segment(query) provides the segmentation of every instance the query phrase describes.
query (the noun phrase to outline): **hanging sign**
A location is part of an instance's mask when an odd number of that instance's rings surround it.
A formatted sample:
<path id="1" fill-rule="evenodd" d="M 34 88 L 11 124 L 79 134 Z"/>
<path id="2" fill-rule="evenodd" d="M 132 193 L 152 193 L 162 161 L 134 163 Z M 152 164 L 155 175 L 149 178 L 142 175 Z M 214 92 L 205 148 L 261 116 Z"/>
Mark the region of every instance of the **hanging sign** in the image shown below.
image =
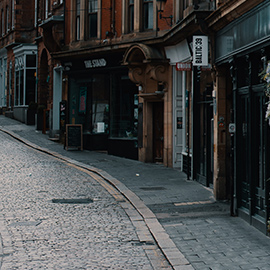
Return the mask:
<path id="1" fill-rule="evenodd" d="M 179 71 L 191 71 L 191 63 L 187 62 L 183 63 L 180 62 L 176 63 L 176 70 Z"/>
<path id="2" fill-rule="evenodd" d="M 207 66 L 208 64 L 208 37 L 206 36 L 193 36 L 193 65 L 196 66 Z"/>

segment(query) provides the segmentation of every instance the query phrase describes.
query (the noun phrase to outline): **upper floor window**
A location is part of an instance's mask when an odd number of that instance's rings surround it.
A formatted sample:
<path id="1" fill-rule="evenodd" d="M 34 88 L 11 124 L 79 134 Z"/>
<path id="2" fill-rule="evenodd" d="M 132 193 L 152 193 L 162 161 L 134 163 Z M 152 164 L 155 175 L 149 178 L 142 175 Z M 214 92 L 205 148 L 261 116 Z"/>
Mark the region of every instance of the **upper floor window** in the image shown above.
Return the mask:
<path id="1" fill-rule="evenodd" d="M 9 17 L 9 6 L 6 6 L 6 31 L 8 32 L 10 30 Z"/>
<path id="2" fill-rule="evenodd" d="M 12 29 L 16 28 L 15 27 L 15 12 L 14 8 L 15 10 L 14 2 L 16 1 L 12 1 L 12 9 L 11 14 L 12 12 L 11 25 Z"/>
<path id="3" fill-rule="evenodd" d="M 80 40 L 80 0 L 76 0 L 76 40 Z"/>
<path id="4" fill-rule="evenodd" d="M 128 31 L 130 32 L 134 31 L 134 0 L 127 0 L 129 1 L 128 8 Z"/>
<path id="5" fill-rule="evenodd" d="M 50 12 L 50 0 L 45 0 L 45 18 L 46 20 L 49 16 Z"/>
<path id="6" fill-rule="evenodd" d="M 3 36 L 5 32 L 5 20 L 4 15 L 4 11 L 2 8 L 1 13 L 1 18 L 2 28 L 1 26 L 2 36 Z"/>
<path id="7" fill-rule="evenodd" d="M 88 38 L 97 37 L 97 27 L 98 9 L 98 0 L 88 0 Z"/>
<path id="8" fill-rule="evenodd" d="M 143 0 L 143 28 L 144 30 L 149 29 L 153 29 L 153 1 L 147 0 Z"/>

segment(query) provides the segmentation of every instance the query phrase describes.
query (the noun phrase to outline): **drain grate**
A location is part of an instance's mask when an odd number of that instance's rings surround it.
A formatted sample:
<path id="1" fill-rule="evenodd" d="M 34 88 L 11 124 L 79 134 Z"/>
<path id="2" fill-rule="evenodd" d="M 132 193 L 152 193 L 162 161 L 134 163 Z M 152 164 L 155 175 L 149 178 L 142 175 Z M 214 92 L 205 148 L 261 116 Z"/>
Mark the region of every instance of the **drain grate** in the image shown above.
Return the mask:
<path id="1" fill-rule="evenodd" d="M 86 204 L 93 203 L 93 200 L 89 198 L 72 198 L 70 199 L 52 199 L 53 204 L 54 203 L 65 204 Z"/>
<path id="2" fill-rule="evenodd" d="M 141 187 L 140 189 L 147 191 L 155 191 L 162 190 L 166 190 L 166 188 L 162 187 Z"/>

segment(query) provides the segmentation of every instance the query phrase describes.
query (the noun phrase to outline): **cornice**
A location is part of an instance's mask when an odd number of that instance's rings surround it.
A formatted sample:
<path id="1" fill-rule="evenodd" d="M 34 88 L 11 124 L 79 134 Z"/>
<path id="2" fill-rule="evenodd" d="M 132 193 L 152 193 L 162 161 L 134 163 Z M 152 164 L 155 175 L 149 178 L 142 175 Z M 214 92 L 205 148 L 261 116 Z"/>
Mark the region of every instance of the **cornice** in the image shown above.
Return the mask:
<path id="1" fill-rule="evenodd" d="M 265 1 L 266 2 L 265 0 L 230 0 L 225 3 L 219 7 L 216 11 L 212 12 L 205 20 L 210 30 L 216 32 L 220 30 L 227 25 L 233 21 L 249 11 L 253 8 L 257 6 L 261 3 Z"/>

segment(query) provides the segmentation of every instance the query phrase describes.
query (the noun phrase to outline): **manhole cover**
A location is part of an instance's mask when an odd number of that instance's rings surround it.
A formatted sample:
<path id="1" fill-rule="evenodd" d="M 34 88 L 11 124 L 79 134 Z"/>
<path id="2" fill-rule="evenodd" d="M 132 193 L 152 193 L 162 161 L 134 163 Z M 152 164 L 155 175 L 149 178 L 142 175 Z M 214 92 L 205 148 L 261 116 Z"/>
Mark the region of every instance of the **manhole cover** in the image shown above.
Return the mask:
<path id="1" fill-rule="evenodd" d="M 37 226 L 42 223 L 40 222 L 42 221 L 23 221 L 19 222 L 15 222 L 10 224 L 9 226 L 13 227 L 20 226 Z"/>
<path id="2" fill-rule="evenodd" d="M 140 189 L 147 191 L 153 191 L 162 190 L 166 190 L 166 188 L 162 187 L 141 187 Z"/>
<path id="3" fill-rule="evenodd" d="M 92 203 L 93 201 L 92 199 L 86 198 L 75 198 L 71 199 L 52 199 L 53 204 L 54 203 L 69 204 L 85 204 Z"/>
<path id="4" fill-rule="evenodd" d="M 155 245 L 154 242 L 148 241 L 136 241 L 132 242 L 132 245 L 137 246 L 151 245 Z"/>

